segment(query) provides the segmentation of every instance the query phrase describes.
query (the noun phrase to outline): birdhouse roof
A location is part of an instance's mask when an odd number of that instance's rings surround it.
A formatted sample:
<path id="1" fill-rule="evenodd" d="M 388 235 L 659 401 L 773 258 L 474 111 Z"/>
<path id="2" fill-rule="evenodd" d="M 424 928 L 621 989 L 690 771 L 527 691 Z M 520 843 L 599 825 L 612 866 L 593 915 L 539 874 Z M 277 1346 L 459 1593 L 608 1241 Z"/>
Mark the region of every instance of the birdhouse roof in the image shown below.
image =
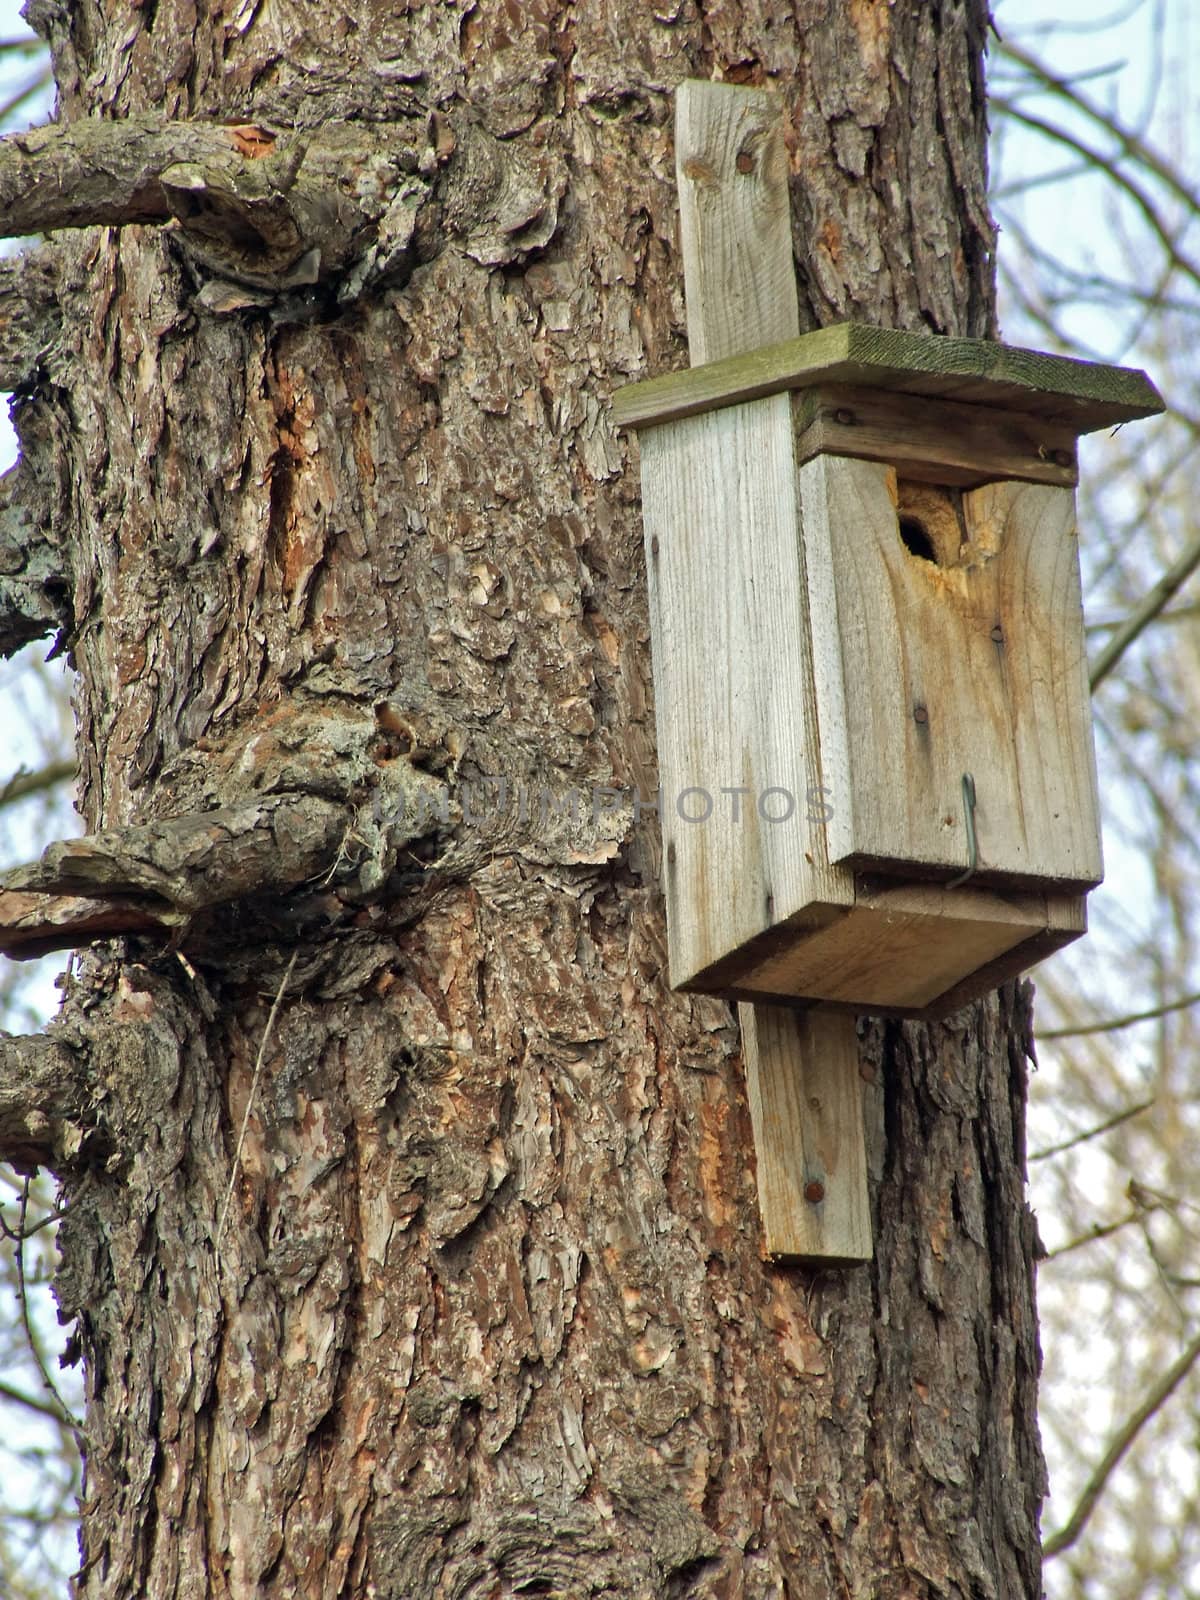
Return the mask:
<path id="1" fill-rule="evenodd" d="M 721 360 L 624 387 L 613 396 L 613 415 L 619 425 L 642 428 L 791 389 L 809 389 L 830 384 L 867 387 L 1012 411 L 1064 425 L 1078 435 L 1163 412 L 1166 404 L 1144 371 L 1095 363 L 988 341 L 907 332 L 846 322 Z"/>

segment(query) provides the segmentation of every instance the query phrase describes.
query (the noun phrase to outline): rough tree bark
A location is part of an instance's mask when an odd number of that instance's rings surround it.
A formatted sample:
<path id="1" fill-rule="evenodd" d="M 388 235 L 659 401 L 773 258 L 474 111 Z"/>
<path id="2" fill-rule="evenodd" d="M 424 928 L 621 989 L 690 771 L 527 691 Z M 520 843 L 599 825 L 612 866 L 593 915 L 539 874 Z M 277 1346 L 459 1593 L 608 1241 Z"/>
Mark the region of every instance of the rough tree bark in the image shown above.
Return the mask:
<path id="1" fill-rule="evenodd" d="M 673 87 L 690 75 L 772 85 L 787 101 L 801 315 L 986 337 L 995 331 L 984 152 L 984 0 L 449 3 L 104 7 L 30 0 L 31 19 L 51 40 L 61 103 L 54 129 L 0 146 L 0 189 L 18 226 L 61 232 L 0 284 L 0 367 L 22 377 L 16 411 L 25 455 L 3 502 L 0 643 L 58 631 L 77 669 L 84 839 L 52 850 L 0 893 L 8 949 L 82 945 L 51 1040 L 5 1040 L 0 1053 L 0 1154 L 57 1172 L 68 1204 L 57 1293 L 88 1382 L 81 1597 L 317 1596 L 1038 1596 L 1041 1463 L 1035 1420 L 1034 1227 L 1022 1196 L 1028 992 L 1011 988 L 938 1027 L 863 1022 L 877 1259 L 859 1270 L 810 1274 L 763 1261 L 738 1036 L 728 1007 L 667 990 L 655 827 L 622 802 L 576 819 L 519 794 L 656 789 L 637 473 L 606 409 L 614 385 L 687 363 L 671 135 Z"/>

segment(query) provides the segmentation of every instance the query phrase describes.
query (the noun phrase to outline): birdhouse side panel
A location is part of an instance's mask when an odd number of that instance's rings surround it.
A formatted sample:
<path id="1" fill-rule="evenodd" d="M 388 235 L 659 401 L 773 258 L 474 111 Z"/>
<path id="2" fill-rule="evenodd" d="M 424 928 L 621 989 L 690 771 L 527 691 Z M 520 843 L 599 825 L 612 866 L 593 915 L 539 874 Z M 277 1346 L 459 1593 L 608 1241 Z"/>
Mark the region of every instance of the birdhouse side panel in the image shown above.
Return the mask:
<path id="1" fill-rule="evenodd" d="M 818 756 L 816 708 L 808 643 L 807 595 L 800 551 L 790 400 L 781 395 L 647 429 L 641 435 L 643 508 L 649 580 L 671 980 L 676 987 L 718 987 L 738 964 L 737 951 L 787 919 L 809 911 L 817 920 L 853 899 L 853 882 L 829 869 L 821 819 L 836 797 L 825 793 Z"/>
<path id="2" fill-rule="evenodd" d="M 826 832 L 833 863 L 911 876 L 952 877 L 973 865 L 981 884 L 1092 886 L 1103 875 L 1072 494 L 1069 489 L 1006 481 L 967 491 L 907 482 L 881 463 L 819 455 L 799 469 L 823 767 L 845 802 L 833 811 Z"/>

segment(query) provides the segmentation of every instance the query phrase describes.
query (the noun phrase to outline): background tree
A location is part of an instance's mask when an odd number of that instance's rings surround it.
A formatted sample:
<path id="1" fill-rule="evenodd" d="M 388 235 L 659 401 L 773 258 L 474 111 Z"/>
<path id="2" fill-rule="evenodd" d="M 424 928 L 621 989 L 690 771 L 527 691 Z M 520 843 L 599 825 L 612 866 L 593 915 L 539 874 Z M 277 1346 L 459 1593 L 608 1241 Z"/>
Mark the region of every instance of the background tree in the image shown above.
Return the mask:
<path id="1" fill-rule="evenodd" d="M 766 1593 L 778 1578 L 860 1591 L 1037 1593 L 1029 1229 L 1020 1193 L 1023 1013 L 1009 995 L 940 1029 L 867 1029 L 880 1260 L 868 1271 L 813 1280 L 759 1262 L 736 1046 L 726 1008 L 665 993 L 652 843 L 509 825 L 483 847 L 466 829 L 402 839 L 379 827 L 371 780 L 394 802 L 445 772 L 653 789 L 636 497 L 603 408 L 611 383 L 683 362 L 667 91 L 690 73 L 776 83 L 792 105 L 800 289 L 813 324 L 846 315 L 977 335 L 992 331 L 989 230 L 982 194 L 981 16 L 972 8 L 869 7 L 829 18 L 758 8 L 640 13 L 583 16 L 457 9 L 397 19 L 245 15 L 239 27 L 154 18 L 54 26 L 64 118 L 76 133 L 10 156 L 19 226 L 166 222 L 56 244 L 63 333 L 33 345 L 47 306 L 28 267 L 9 278 L 26 303 L 22 491 L 54 559 L 9 605 L 23 627 L 33 593 L 68 630 L 82 681 L 87 825 L 124 828 L 121 840 L 58 857 L 25 892 L 92 889 L 89 931 L 129 934 L 81 963 L 60 1045 L 9 1050 L 23 1081 L 8 1123 L 9 1153 L 53 1164 L 72 1198 L 61 1287 L 91 1361 L 87 1592 L 187 1593 L 191 1584 L 330 1594 L 369 1567 L 382 1594 L 505 1584 L 510 1592 Z M 79 210 L 48 212 L 28 175 L 52 169 Z M 164 107 L 175 119 L 243 121 L 220 137 L 143 117 Z M 298 168 L 292 128 L 312 130 Z M 202 811 L 203 827 L 154 826 Z"/>
<path id="2" fill-rule="evenodd" d="M 1050 1256 L 1038 1274 L 1046 1366 L 1041 1412 L 1054 1490 L 1047 1512 L 1047 1588 L 1054 1597 L 1104 1595 L 1112 1600 L 1194 1594 L 1200 1581 L 1200 1524 L 1196 1459 L 1198 1334 L 1195 1052 L 1200 971 L 1196 942 L 1198 803 L 1195 731 L 1200 687 L 1194 586 L 1183 588 L 1200 561 L 1194 490 L 1200 410 L 1192 352 L 1200 327 L 1200 194 L 1194 182 L 1198 111 L 1192 62 L 1200 43 L 1194 7 L 1174 3 L 1137 5 L 1097 16 L 1084 6 L 1005 24 L 991 75 L 999 138 L 996 187 L 1006 337 L 1152 367 L 1172 410 L 1138 441 L 1126 433 L 1101 442 L 1083 466 L 1080 526 L 1092 650 L 1099 763 L 1105 777 L 1107 886 L 1092 899 L 1092 936 L 1039 972 L 1039 1062 L 1032 1103 L 1033 1191 Z"/>

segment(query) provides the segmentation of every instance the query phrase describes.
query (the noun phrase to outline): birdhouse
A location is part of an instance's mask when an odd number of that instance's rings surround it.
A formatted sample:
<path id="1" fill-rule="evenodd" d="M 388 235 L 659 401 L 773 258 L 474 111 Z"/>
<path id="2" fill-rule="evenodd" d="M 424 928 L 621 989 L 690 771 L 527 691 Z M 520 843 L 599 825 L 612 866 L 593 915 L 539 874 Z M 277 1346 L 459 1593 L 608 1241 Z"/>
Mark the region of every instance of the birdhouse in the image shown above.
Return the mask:
<path id="1" fill-rule="evenodd" d="M 929 1017 L 958 1006 L 1085 932 L 1085 894 L 1103 877 L 1074 503 L 1077 437 L 1164 409 L 1145 374 L 976 341 L 843 324 L 626 388 L 616 397 L 616 420 L 638 430 L 650 597 L 671 981 L 676 987 L 751 1001 L 815 1002 L 862 1011 Z"/>

